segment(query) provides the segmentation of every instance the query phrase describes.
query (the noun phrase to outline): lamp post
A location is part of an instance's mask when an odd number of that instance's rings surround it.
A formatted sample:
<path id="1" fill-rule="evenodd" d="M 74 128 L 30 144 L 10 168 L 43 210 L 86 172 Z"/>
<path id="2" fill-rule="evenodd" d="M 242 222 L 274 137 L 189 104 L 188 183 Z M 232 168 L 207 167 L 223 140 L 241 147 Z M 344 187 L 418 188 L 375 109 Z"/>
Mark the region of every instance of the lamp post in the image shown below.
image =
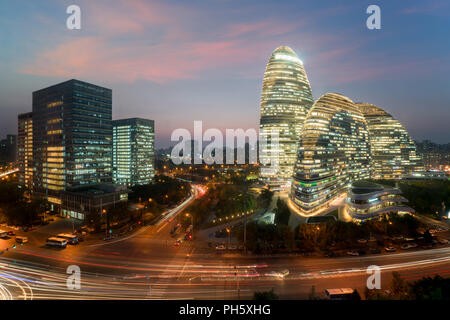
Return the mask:
<path id="1" fill-rule="evenodd" d="M 186 213 L 185 215 L 186 217 L 190 217 L 191 221 L 192 230 L 191 231 L 192 235 L 192 239 L 194 239 L 194 227 L 193 218 L 192 214 Z"/>
<path id="2" fill-rule="evenodd" d="M 227 226 L 226 230 L 228 234 L 228 245 L 227 249 L 229 250 L 230 246 L 230 231 L 231 231 Z"/>
<path id="3" fill-rule="evenodd" d="M 107 211 L 106 209 L 102 209 L 102 213 L 105 214 L 106 218 L 106 229 L 105 231 L 106 235 L 104 236 L 108 237 L 109 227 L 109 221 Z"/>

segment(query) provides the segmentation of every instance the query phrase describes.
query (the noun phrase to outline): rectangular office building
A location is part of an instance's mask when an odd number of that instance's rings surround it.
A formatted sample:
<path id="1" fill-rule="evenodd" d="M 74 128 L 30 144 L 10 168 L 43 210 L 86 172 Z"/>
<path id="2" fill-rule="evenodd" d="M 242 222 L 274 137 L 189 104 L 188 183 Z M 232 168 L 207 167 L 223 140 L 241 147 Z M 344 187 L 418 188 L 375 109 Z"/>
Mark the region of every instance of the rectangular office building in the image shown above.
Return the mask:
<path id="1" fill-rule="evenodd" d="M 30 111 L 29 113 L 19 114 L 18 117 L 18 130 L 17 153 L 17 161 L 19 172 L 19 184 L 26 187 L 31 191 L 33 183 L 32 179 L 33 175 L 33 127 L 32 114 Z"/>
<path id="2" fill-rule="evenodd" d="M 34 164 L 33 181 L 33 191 L 38 195 L 44 195 L 51 203 L 61 205 L 61 192 L 70 187 L 112 182 L 112 90 L 88 83 L 73 79 L 68 81 L 33 92 L 33 160 Z"/>
<path id="3" fill-rule="evenodd" d="M 115 183 L 131 186 L 151 183 L 154 177 L 155 171 L 154 130 L 154 121 L 140 118 L 132 118 L 113 121 L 113 177 Z"/>

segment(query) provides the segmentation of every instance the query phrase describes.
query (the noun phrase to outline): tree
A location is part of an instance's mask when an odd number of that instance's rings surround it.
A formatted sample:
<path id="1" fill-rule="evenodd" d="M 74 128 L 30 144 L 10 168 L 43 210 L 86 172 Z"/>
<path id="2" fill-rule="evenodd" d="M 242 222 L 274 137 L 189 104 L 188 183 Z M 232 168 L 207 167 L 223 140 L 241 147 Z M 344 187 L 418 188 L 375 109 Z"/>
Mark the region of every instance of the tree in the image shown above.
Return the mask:
<path id="1" fill-rule="evenodd" d="M 275 214 L 275 222 L 278 226 L 278 224 L 284 225 L 288 225 L 291 213 L 286 203 L 279 198 L 278 198 L 277 202 L 277 206 Z"/>
<path id="2" fill-rule="evenodd" d="M 405 299 L 408 294 L 408 287 L 407 283 L 403 280 L 398 272 L 394 271 L 393 273 L 392 271 L 392 278 L 389 287 L 392 296 L 393 296 L 397 299 Z"/>
<path id="3" fill-rule="evenodd" d="M 254 300 L 278 300 L 279 298 L 274 292 L 274 291 L 273 287 L 270 291 L 254 292 Z"/>
<path id="4" fill-rule="evenodd" d="M 309 294 L 309 300 L 315 300 L 317 299 L 315 289 L 315 287 L 316 286 L 312 285 L 311 290 Z"/>
<path id="5" fill-rule="evenodd" d="M 414 299 L 419 300 L 450 300 L 450 279 L 447 278 L 445 279 L 440 276 L 435 276 L 434 278 L 426 277 L 412 283 L 410 291 Z"/>

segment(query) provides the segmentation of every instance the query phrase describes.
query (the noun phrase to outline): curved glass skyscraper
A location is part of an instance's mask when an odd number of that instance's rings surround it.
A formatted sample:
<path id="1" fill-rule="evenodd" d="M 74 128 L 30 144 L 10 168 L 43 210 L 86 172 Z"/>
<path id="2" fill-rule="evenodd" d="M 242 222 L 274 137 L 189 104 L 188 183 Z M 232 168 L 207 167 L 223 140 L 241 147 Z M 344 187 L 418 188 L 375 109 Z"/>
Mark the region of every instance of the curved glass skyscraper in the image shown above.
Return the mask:
<path id="1" fill-rule="evenodd" d="M 298 159 L 295 165 L 294 174 L 290 197 L 296 206 L 304 213 L 310 214 L 327 207 L 334 198 L 343 193 L 351 182 L 356 179 L 365 179 L 370 177 L 370 155 L 369 134 L 364 116 L 353 102 L 347 97 L 334 93 L 327 93 L 316 101 L 308 114 L 303 127 L 298 152 Z"/>
<path id="2" fill-rule="evenodd" d="M 356 103 L 357 107 L 361 110 L 367 122 L 370 138 L 373 166 L 373 173 L 372 177 L 375 179 L 398 179 L 416 172 L 424 171 L 421 159 L 416 152 L 416 146 L 403 126 L 391 115 L 382 109 L 374 105 L 365 103 Z"/>
<path id="3" fill-rule="evenodd" d="M 265 147 L 273 151 L 269 154 L 261 155 L 260 160 L 261 169 L 260 176 L 261 182 L 272 187 L 287 187 L 292 179 L 293 169 L 297 156 L 297 147 L 305 118 L 314 101 L 312 96 L 310 84 L 301 61 L 293 50 L 285 46 L 280 46 L 272 53 L 265 71 L 261 98 L 260 139 L 268 142 Z M 263 169 L 278 162 L 276 169 L 268 172 Z M 278 132 L 278 144 L 274 143 L 275 139 L 273 137 Z"/>

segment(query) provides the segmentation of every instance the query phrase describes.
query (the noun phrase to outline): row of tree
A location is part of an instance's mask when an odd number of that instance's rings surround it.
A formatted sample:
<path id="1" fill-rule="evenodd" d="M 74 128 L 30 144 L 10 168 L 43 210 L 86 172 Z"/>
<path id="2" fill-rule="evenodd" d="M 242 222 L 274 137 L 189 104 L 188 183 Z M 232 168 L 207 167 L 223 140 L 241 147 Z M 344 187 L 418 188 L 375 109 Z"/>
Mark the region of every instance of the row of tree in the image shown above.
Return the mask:
<path id="1" fill-rule="evenodd" d="M 21 187 L 14 181 L 0 181 L 0 217 L 10 225 L 30 225 L 39 221 L 40 220 L 40 216 L 46 209 L 45 203 L 41 200 L 35 199 L 31 200 L 26 196 L 27 192 L 25 188 Z"/>

